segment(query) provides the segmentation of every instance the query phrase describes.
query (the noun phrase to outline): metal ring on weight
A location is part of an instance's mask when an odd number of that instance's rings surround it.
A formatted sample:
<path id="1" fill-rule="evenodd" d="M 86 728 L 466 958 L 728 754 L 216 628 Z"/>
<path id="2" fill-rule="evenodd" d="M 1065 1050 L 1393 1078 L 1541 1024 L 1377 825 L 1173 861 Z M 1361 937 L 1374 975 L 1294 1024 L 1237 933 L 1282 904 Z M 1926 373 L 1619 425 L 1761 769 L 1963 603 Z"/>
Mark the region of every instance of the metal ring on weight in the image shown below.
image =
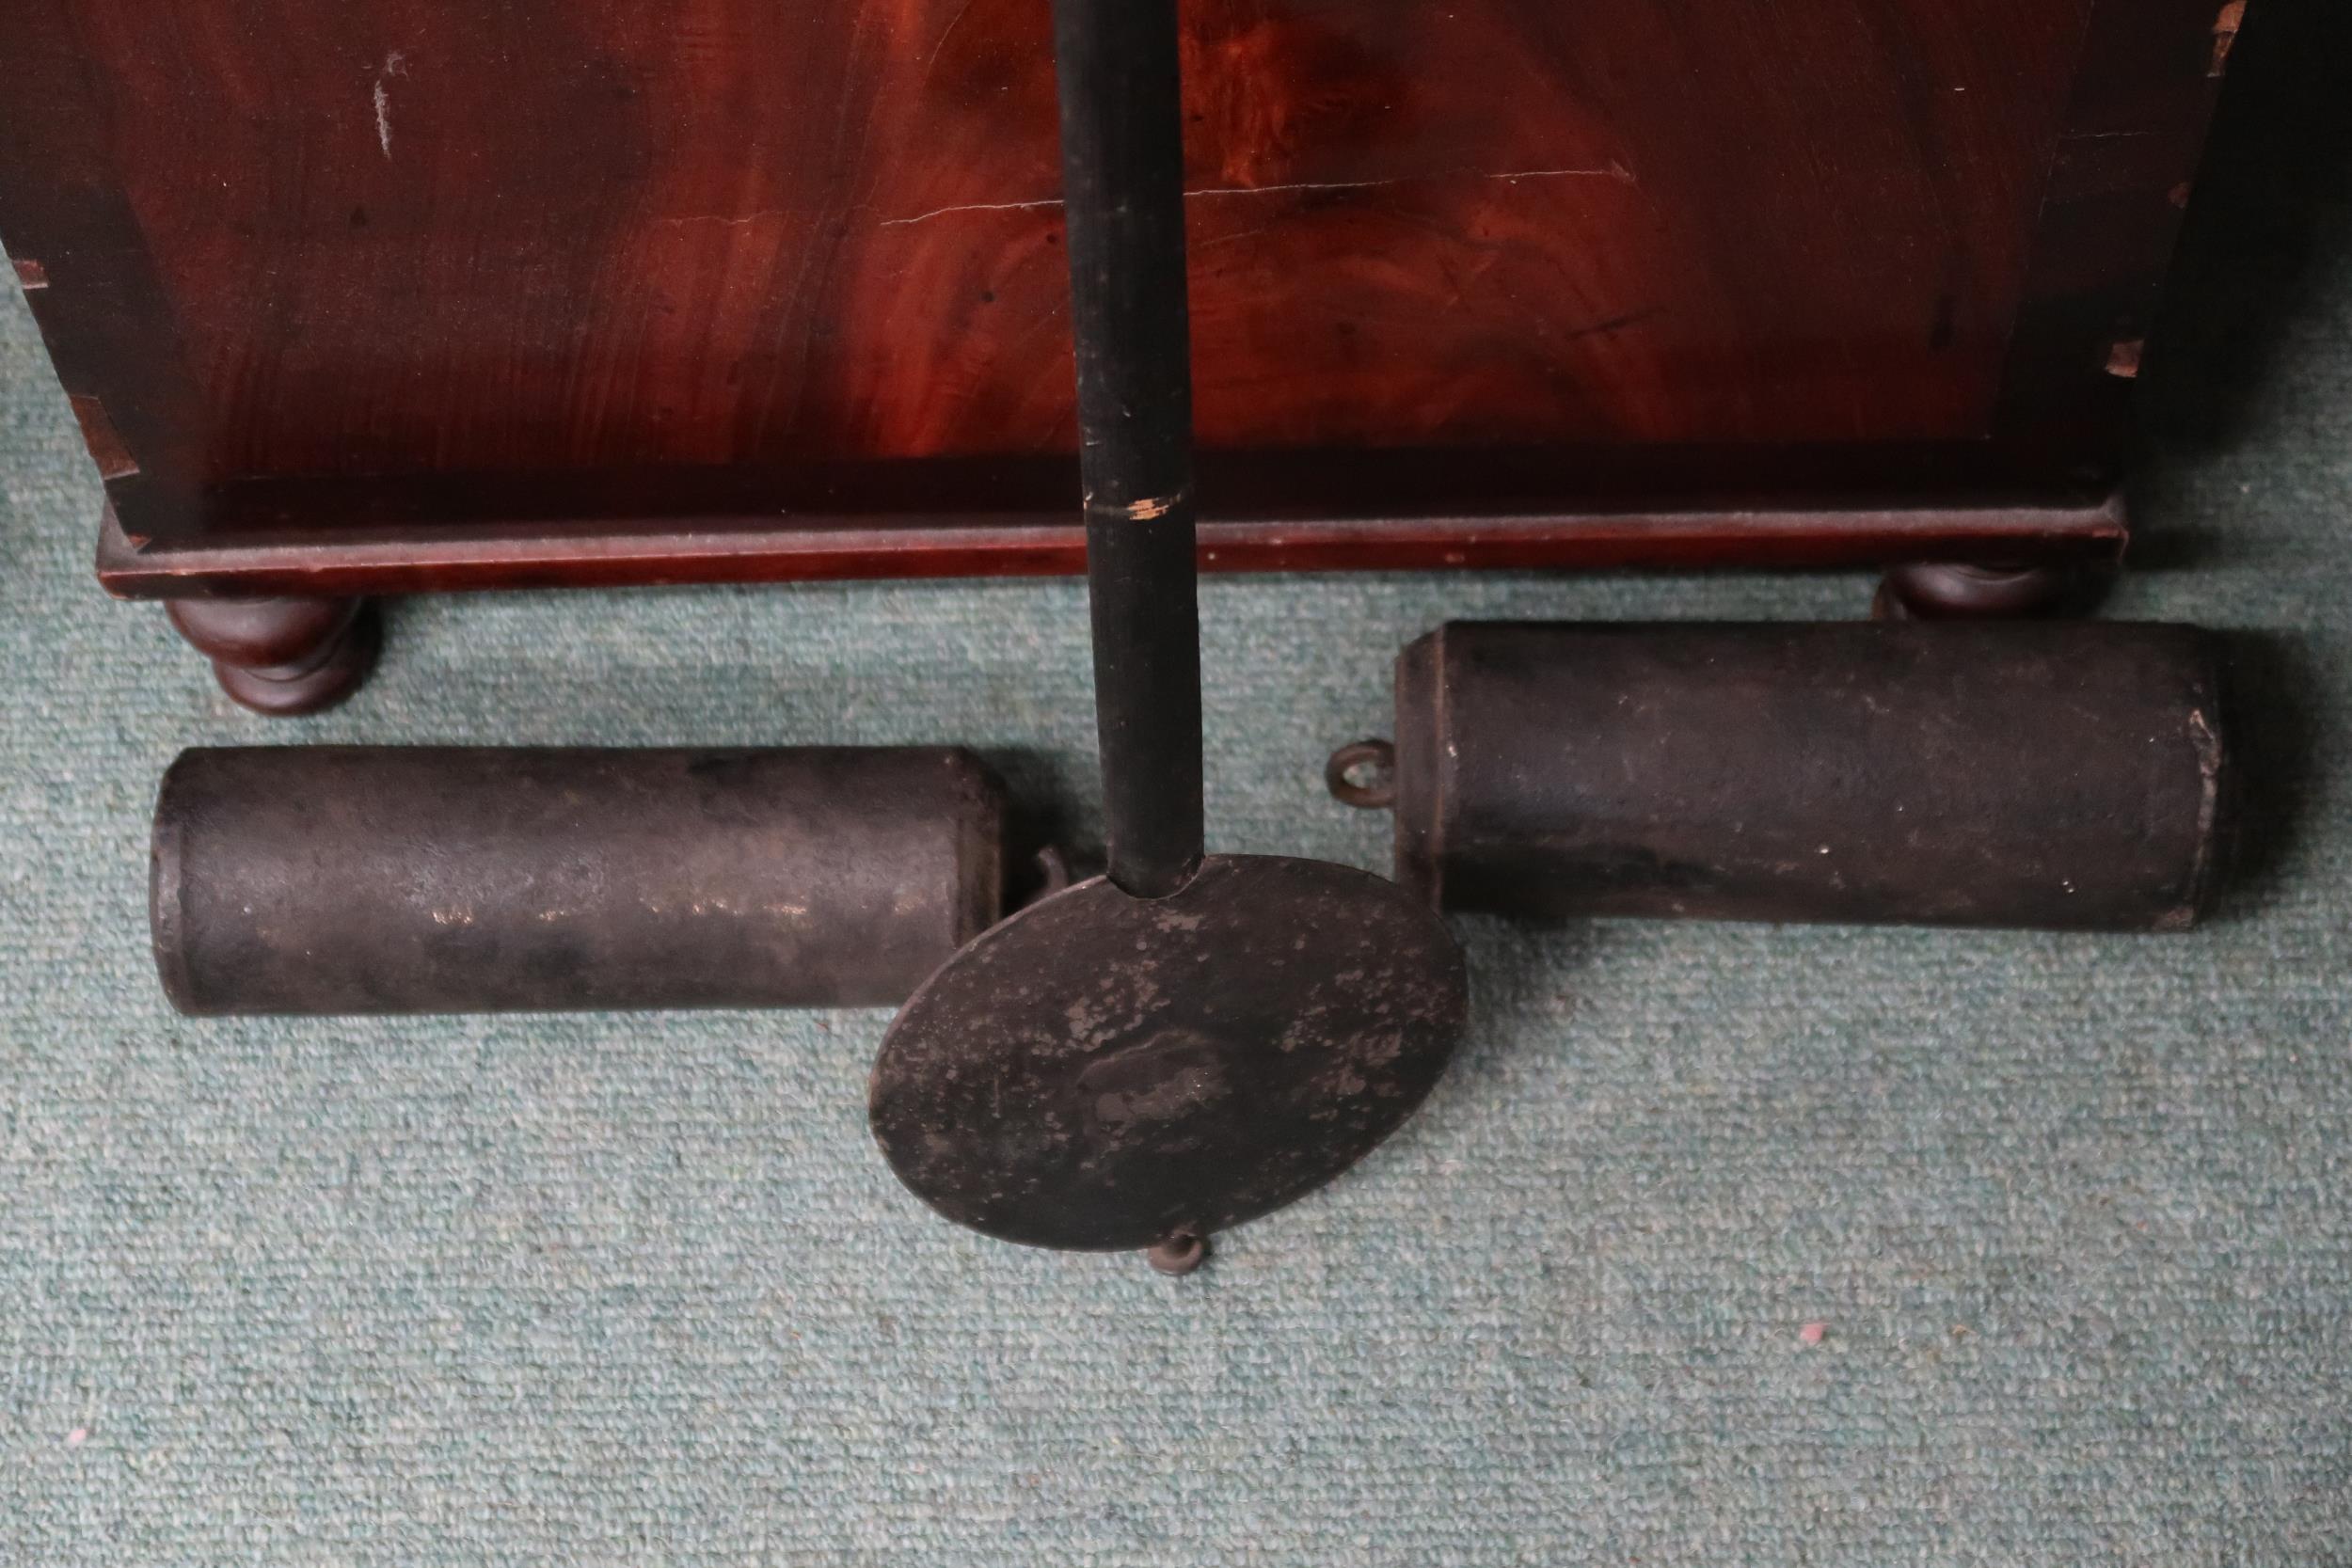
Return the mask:
<path id="1" fill-rule="evenodd" d="M 1326 783 L 1330 795 L 1343 803 L 1359 810 L 1392 810 L 1396 800 L 1395 749 L 1390 740 L 1373 739 L 1347 744 L 1333 752 L 1327 765 Z M 1358 783 L 1354 774 L 1361 768 L 1370 768 L 1374 783 Z"/>

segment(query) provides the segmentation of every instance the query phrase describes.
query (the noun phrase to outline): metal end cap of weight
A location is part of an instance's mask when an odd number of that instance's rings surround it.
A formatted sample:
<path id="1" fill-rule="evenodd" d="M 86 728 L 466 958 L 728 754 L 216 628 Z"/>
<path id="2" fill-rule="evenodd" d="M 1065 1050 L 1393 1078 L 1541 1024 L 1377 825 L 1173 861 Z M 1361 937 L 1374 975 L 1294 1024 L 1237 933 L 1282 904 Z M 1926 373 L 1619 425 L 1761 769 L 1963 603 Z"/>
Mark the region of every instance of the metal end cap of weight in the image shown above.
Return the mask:
<path id="1" fill-rule="evenodd" d="M 1178 894 L 1144 901 L 1101 878 L 1079 883 L 1016 914 L 968 946 L 914 993 L 885 1037 L 870 1085 L 870 1126 L 898 1177 L 941 1214 L 999 1240 L 1094 1251 L 1148 1248 L 1177 1233 L 1206 1235 L 1268 1213 L 1330 1181 L 1393 1132 L 1430 1092 L 1451 1058 L 1468 1017 L 1468 983 L 1460 951 L 1436 914 L 1393 883 L 1359 870 L 1299 859 L 1213 856 Z"/>

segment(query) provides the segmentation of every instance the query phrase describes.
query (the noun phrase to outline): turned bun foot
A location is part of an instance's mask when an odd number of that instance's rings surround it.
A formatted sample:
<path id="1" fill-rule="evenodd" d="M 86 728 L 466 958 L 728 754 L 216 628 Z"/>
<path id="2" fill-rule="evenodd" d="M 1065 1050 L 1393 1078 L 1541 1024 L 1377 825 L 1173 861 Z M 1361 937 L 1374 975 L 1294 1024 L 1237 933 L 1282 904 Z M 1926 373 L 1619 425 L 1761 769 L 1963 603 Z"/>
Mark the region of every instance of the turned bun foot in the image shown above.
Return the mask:
<path id="1" fill-rule="evenodd" d="M 1907 563 L 1887 571 L 1872 603 L 1873 620 L 1950 620 L 2019 619 L 2058 614 L 2081 607 L 2088 597 L 2089 575 L 2076 568 L 2048 566 L 2015 568 L 1944 563 Z"/>
<path id="2" fill-rule="evenodd" d="M 241 705 L 268 717 L 289 717 L 319 712 L 336 705 L 353 692 L 373 666 L 380 643 L 380 623 L 373 602 L 362 599 L 282 597 L 246 599 L 217 598 L 169 600 L 167 613 L 185 640 L 213 661 L 221 689 Z"/>

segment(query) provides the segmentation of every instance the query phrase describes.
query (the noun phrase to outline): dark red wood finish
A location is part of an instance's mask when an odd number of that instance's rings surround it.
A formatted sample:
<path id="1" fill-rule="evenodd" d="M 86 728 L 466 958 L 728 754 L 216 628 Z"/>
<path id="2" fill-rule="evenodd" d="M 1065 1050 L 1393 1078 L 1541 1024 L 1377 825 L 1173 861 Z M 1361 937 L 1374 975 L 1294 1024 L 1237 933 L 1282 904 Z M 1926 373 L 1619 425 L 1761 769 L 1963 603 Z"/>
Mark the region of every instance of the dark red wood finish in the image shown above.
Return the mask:
<path id="1" fill-rule="evenodd" d="M 657 8 L 620 0 L 16 0 L 0 10 L 0 223 L 120 518 L 103 569 L 118 592 L 365 592 L 428 587 L 1071 569 L 1073 412 L 1046 10 L 1041 0 L 695 0 Z M 1207 564 L 1254 566 L 1812 563 L 2106 552 L 2120 537 L 2105 506 L 2123 397 L 2240 8 L 2210 0 L 1642 0 L 1607 8 L 1526 0 L 1194 0 L 1185 8 L 1191 266 Z"/>
<path id="2" fill-rule="evenodd" d="M 822 518 L 697 517 L 691 526 L 593 519 L 346 531 L 326 548 L 308 531 L 242 533 L 224 543 L 133 548 L 110 515 L 101 532 L 99 576 L 115 593 L 133 597 L 210 594 L 353 595 L 441 591 L 957 576 L 997 577 L 1075 575 L 1085 570 L 1084 529 L 1074 515 L 963 522 Z M 1824 569 L 1921 561 L 2101 565 L 2120 559 L 2129 536 L 2122 506 L 1904 507 L 1632 513 L 1605 516 L 1469 516 L 1200 523 L 1200 566 L 1205 571 L 1264 572 L 1370 569 Z"/>
<path id="3" fill-rule="evenodd" d="M 358 598 L 177 596 L 168 605 L 169 619 L 185 641 L 212 660 L 222 690 L 241 705 L 270 717 L 290 717 L 325 711 L 349 696 L 373 670 L 380 644 L 380 622 L 373 603 Z"/>

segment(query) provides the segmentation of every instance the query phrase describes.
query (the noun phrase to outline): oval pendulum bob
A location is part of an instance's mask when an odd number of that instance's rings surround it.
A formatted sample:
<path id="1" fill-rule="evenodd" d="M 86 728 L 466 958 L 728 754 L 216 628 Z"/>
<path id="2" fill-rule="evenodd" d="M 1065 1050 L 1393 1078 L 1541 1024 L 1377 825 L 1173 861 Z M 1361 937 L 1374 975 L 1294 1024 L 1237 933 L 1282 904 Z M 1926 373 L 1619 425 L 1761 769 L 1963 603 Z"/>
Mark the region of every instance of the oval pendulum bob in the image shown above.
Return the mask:
<path id="1" fill-rule="evenodd" d="M 1303 860 L 1212 856 L 1176 895 L 1138 900 L 1104 877 L 1078 884 L 998 925 L 923 985 L 888 1032 L 872 1083 L 872 1125 L 899 1177 L 945 1216 L 1003 1240 L 1066 1248 L 1138 1249 L 1182 1232 L 1209 1233 L 1261 1216 L 1331 1180 L 1393 1132 L 1429 1093 L 1448 1062 L 1467 1017 L 1467 984 L 1460 956 L 1440 921 L 1394 884 L 1359 870 Z"/>
<path id="2" fill-rule="evenodd" d="M 1402 1124 L 1443 1072 L 1467 1019 L 1467 980 L 1460 954 L 1437 914 L 1397 884 L 1356 869 L 1293 859 L 1203 855 L 1200 680 L 1176 21 L 1173 0 L 1056 0 L 1055 18 L 1099 727 L 1109 832 L 1110 871 L 1036 903 L 966 947 L 918 990 L 886 1035 L 871 1083 L 871 1127 L 898 1176 L 941 1214 L 1004 1240 L 1065 1248 L 1154 1248 L 1154 1265 L 1177 1273 L 1198 1260 L 1200 1237 L 1289 1203 L 1339 1175 Z"/>

